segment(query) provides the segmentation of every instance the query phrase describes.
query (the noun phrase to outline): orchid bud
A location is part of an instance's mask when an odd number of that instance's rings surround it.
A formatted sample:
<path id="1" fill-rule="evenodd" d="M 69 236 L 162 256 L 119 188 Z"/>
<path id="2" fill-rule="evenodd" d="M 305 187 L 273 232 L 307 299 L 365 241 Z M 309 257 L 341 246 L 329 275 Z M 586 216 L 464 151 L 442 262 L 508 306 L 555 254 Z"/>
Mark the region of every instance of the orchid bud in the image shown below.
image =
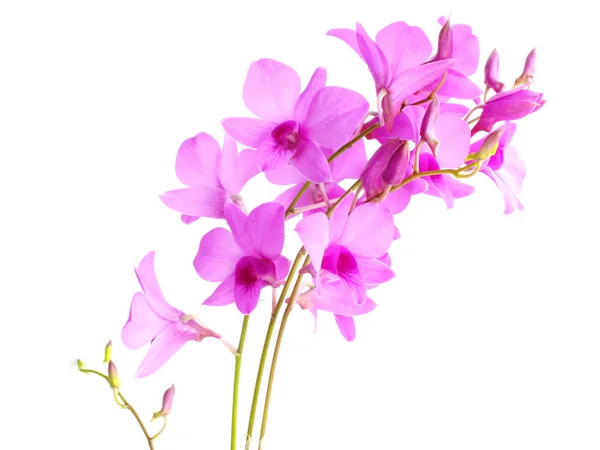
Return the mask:
<path id="1" fill-rule="evenodd" d="M 453 54 L 453 34 L 452 25 L 448 19 L 440 31 L 438 37 L 438 48 L 437 53 L 433 59 L 435 61 L 452 58 Z"/>
<path id="2" fill-rule="evenodd" d="M 392 186 L 394 186 L 398 184 L 405 178 L 406 172 L 409 162 L 410 153 L 408 141 L 401 141 L 400 145 L 391 156 L 382 174 L 382 179 L 385 184 Z"/>
<path id="3" fill-rule="evenodd" d="M 156 420 L 157 418 L 167 416 L 171 411 L 174 394 L 175 390 L 174 385 L 173 385 L 164 392 L 162 401 L 162 405 L 161 410 L 153 414 L 152 421 Z"/>
<path id="4" fill-rule="evenodd" d="M 489 134 L 485 139 L 480 149 L 477 153 L 470 155 L 473 159 L 482 161 L 487 159 L 494 155 L 498 149 L 500 140 L 503 131 L 503 127 Z"/>
<path id="5" fill-rule="evenodd" d="M 111 359 L 112 355 L 112 341 L 109 341 L 105 347 L 105 350 L 104 363 L 108 363 Z"/>
<path id="6" fill-rule="evenodd" d="M 535 70 L 536 54 L 536 49 L 534 48 L 527 56 L 523 71 L 521 75 L 516 79 L 515 78 L 515 83 L 513 87 L 530 84 L 533 80 Z"/>
<path id="7" fill-rule="evenodd" d="M 85 369 L 84 368 L 84 364 L 82 360 L 78 359 L 77 360 L 77 366 L 79 370 Z"/>
<path id="8" fill-rule="evenodd" d="M 108 364 L 108 380 L 111 387 L 111 388 L 115 389 L 119 389 L 120 387 L 120 382 L 118 373 L 116 367 L 112 361 L 111 359 Z"/>
<path id="9" fill-rule="evenodd" d="M 504 88 L 504 84 L 499 81 L 499 57 L 498 53 L 495 48 L 488 58 L 485 65 L 484 72 L 484 82 L 487 87 L 493 89 L 496 93 L 500 92 Z"/>
<path id="10" fill-rule="evenodd" d="M 437 150 L 441 142 L 435 137 L 435 126 L 440 113 L 440 104 L 436 95 L 429 104 L 422 121 L 421 125 L 420 134 L 423 140 L 428 144 L 432 151 L 434 156 L 437 157 Z"/>

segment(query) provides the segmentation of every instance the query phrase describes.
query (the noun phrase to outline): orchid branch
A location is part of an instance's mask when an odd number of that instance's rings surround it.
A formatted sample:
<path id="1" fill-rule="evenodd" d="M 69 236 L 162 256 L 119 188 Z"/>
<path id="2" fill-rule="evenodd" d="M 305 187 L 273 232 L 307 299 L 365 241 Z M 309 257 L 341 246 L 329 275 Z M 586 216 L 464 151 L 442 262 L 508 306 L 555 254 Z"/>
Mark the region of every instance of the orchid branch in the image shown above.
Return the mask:
<path id="1" fill-rule="evenodd" d="M 239 385 L 241 369 L 242 357 L 250 315 L 244 315 L 238 347 L 235 356 L 234 382 L 233 389 L 232 411 L 231 430 L 231 450 L 235 450 L 237 443 L 237 421 L 238 403 Z"/>

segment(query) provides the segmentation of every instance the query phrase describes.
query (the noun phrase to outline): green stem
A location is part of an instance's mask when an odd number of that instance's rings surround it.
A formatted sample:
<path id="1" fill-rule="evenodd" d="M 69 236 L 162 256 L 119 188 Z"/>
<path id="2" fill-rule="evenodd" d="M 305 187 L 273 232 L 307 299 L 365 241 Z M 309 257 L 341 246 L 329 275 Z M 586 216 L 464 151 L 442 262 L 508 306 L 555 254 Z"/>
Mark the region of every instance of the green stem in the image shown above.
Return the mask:
<path id="1" fill-rule="evenodd" d="M 142 420 L 135 409 L 133 407 L 125 398 L 119 390 L 117 393 L 118 398 L 123 402 L 124 408 L 129 410 L 135 418 L 139 425 L 147 441 L 150 450 L 155 450 L 153 442 L 153 438 L 148 432 Z M 97 371 L 91 369 L 87 369 L 79 368 L 80 372 L 88 374 L 94 374 L 99 376 L 103 378 L 110 385 L 109 380 L 107 376 Z"/>
<path id="2" fill-rule="evenodd" d="M 306 252 L 303 247 L 298 253 L 293 263 L 275 308 L 272 313 L 265 338 L 256 379 L 246 437 L 246 442 L 245 449 L 249 449 L 252 437 L 261 384 L 271 339 L 279 312 L 281 309 L 295 274 L 299 267 L 302 258 Z"/>
<path id="3" fill-rule="evenodd" d="M 288 318 L 293 308 L 298 291 L 301 284 L 302 275 L 298 275 L 291 295 L 282 318 L 273 354 L 267 388 L 264 405 L 259 444 L 259 450 L 262 448 L 262 441 L 266 432 L 266 428 L 268 417 L 269 408 L 272 390 L 275 372 L 284 331 L 287 323 Z M 310 261 L 310 256 L 307 255 L 302 266 L 304 267 L 308 265 Z"/>
<path id="4" fill-rule="evenodd" d="M 238 403 L 239 385 L 243 350 L 250 316 L 245 314 L 243 321 L 238 347 L 235 356 L 235 367 L 234 378 L 233 395 L 232 412 L 231 435 L 231 450 L 235 450 L 237 442 L 237 421 Z"/>

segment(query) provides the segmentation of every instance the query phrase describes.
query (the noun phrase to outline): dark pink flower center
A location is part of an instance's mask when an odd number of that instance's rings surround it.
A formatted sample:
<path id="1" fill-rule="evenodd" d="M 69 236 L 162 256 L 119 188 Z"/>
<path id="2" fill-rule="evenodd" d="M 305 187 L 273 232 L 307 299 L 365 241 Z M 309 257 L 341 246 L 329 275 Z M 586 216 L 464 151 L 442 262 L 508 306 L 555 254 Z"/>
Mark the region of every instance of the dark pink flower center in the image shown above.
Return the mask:
<path id="1" fill-rule="evenodd" d="M 353 254 L 349 250 L 342 246 L 338 245 L 328 247 L 325 251 L 322 263 L 322 268 L 343 278 L 345 275 L 354 274 L 358 274 L 358 268 L 356 260 Z"/>
<path id="2" fill-rule="evenodd" d="M 278 143 L 282 147 L 287 150 L 295 150 L 299 146 L 301 139 L 299 123 L 291 120 L 282 123 L 275 127 L 272 132 L 271 135 L 274 141 Z"/>

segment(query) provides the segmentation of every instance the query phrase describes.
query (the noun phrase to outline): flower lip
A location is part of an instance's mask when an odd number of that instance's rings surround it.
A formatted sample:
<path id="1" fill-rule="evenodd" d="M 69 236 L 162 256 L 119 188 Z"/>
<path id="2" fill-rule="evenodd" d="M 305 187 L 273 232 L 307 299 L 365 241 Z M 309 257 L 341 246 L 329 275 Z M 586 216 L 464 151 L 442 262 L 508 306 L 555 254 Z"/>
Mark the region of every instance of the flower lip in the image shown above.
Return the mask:
<path id="1" fill-rule="evenodd" d="M 343 246 L 339 245 L 333 245 L 326 249 L 323 257 L 322 268 L 325 270 L 342 277 L 347 274 L 353 273 L 357 273 L 358 269 L 356 260 L 351 252 Z"/>
<path id="2" fill-rule="evenodd" d="M 288 150 L 295 150 L 299 145 L 301 140 L 300 127 L 296 121 L 290 120 L 276 126 L 271 133 L 273 140 L 285 149 Z"/>

